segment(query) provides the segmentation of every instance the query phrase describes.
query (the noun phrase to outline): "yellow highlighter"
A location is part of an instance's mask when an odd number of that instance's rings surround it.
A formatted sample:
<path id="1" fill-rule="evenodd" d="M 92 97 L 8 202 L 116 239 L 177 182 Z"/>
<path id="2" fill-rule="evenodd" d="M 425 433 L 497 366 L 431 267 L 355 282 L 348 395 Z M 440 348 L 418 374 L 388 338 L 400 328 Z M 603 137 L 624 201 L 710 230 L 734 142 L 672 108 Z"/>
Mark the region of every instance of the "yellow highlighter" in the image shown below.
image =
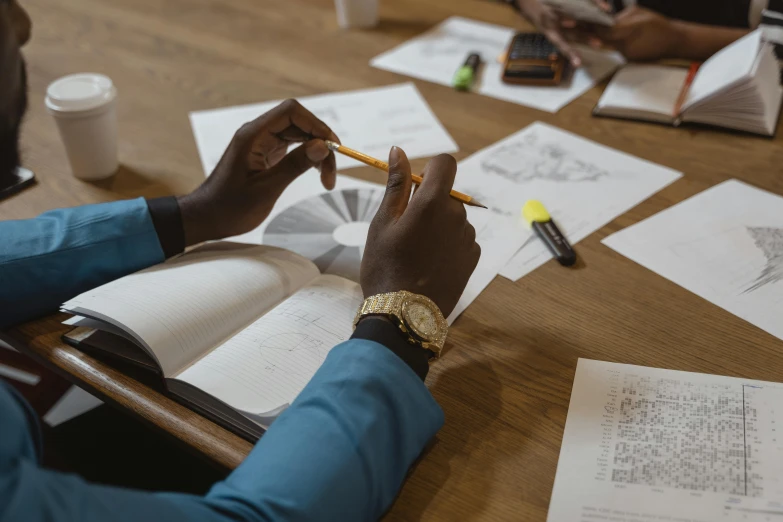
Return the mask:
<path id="1" fill-rule="evenodd" d="M 554 223 L 545 207 L 540 201 L 534 200 L 530 200 L 525 203 L 522 210 L 522 214 L 524 218 L 537 234 L 545 243 L 553 255 L 562 266 L 572 266 L 576 261 L 576 254 L 572 247 L 565 237 Z"/>

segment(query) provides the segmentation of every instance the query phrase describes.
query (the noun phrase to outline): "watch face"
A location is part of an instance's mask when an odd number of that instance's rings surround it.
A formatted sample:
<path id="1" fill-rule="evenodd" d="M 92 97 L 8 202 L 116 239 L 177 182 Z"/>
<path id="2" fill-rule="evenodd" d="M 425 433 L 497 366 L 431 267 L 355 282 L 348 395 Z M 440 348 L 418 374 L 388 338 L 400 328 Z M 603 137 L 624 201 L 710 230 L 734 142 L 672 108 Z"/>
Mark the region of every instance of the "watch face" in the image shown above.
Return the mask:
<path id="1" fill-rule="evenodd" d="M 418 296 L 410 296 L 403 304 L 402 311 L 405 322 L 413 331 L 415 335 L 426 341 L 436 340 L 441 332 L 441 325 L 438 317 L 433 309 L 433 305 Z"/>

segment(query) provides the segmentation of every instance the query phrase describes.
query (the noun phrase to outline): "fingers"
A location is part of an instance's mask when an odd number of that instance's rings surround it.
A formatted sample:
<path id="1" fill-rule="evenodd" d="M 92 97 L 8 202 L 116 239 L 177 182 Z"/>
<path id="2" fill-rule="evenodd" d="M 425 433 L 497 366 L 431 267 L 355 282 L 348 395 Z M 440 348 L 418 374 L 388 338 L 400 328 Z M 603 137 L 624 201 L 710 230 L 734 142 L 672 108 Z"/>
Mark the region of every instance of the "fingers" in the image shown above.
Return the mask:
<path id="1" fill-rule="evenodd" d="M 558 31 L 552 29 L 544 31 L 545 36 L 569 59 L 573 67 L 580 67 L 582 62 L 581 58 L 578 54 Z"/>
<path id="2" fill-rule="evenodd" d="M 423 175 L 423 181 L 414 196 L 414 200 L 420 198 L 431 201 L 448 197 L 453 186 L 457 170 L 456 160 L 451 156 L 447 154 L 442 154 L 429 161 L 424 170 Z"/>
<path id="3" fill-rule="evenodd" d="M 385 195 L 378 212 L 379 218 L 387 222 L 396 221 L 404 212 L 407 207 L 412 188 L 411 168 L 407 156 L 403 150 L 395 146 L 390 150 L 389 159 L 389 173 Z"/>
<path id="4" fill-rule="evenodd" d="M 323 140 L 316 139 L 299 146 L 287 155 L 274 166 L 267 171 L 263 177 L 265 179 L 279 181 L 284 187 L 301 174 L 313 167 L 321 167 L 332 153 L 326 146 Z M 334 170 L 327 177 L 334 178 Z"/>
<path id="5" fill-rule="evenodd" d="M 308 136 L 326 140 L 339 141 L 339 139 L 327 125 L 294 99 L 288 99 L 272 109 L 256 121 L 263 120 L 258 123 L 272 133 L 294 133 L 296 129 Z M 294 130 L 289 130 L 290 127 L 294 127 Z"/>
<path id="6" fill-rule="evenodd" d="M 324 188 L 331 191 L 335 186 L 336 182 L 337 169 L 336 164 L 336 158 L 334 153 L 330 151 L 330 154 L 325 158 L 321 164 L 321 181 Z"/>
<path id="7" fill-rule="evenodd" d="M 334 132 L 322 121 L 295 100 L 289 99 L 252 121 L 247 123 L 240 128 L 235 135 L 234 140 L 241 147 L 251 147 L 256 150 L 260 150 L 266 154 L 289 143 L 304 142 L 316 138 L 338 142 L 341 142 Z"/>
<path id="8" fill-rule="evenodd" d="M 593 3 L 596 5 L 601 9 L 606 12 L 611 13 L 612 9 L 611 5 L 605 0 L 593 0 Z"/>

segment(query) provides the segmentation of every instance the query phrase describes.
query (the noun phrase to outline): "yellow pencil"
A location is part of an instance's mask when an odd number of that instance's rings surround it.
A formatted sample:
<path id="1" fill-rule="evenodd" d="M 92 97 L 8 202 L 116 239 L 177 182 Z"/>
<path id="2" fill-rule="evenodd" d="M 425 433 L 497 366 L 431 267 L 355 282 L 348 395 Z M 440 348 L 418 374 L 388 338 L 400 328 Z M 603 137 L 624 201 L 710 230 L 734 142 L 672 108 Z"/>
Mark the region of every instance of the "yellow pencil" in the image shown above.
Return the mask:
<path id="1" fill-rule="evenodd" d="M 365 164 L 382 170 L 388 173 L 389 169 L 388 163 L 330 141 L 325 141 L 328 148 L 333 151 L 355 159 Z M 480 203 L 472 197 L 457 191 L 453 190 L 449 192 L 451 197 L 467 205 L 486 209 L 487 207 Z M 423 178 L 417 174 L 412 174 L 413 183 L 420 184 L 423 182 Z"/>

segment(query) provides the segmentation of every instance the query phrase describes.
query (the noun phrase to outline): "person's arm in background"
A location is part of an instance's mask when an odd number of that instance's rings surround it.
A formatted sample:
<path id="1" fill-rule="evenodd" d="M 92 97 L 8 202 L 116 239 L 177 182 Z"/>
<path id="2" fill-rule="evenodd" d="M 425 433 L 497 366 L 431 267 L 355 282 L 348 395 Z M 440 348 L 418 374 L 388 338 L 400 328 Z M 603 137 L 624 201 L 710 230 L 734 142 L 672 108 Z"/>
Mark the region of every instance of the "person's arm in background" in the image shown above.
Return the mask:
<path id="1" fill-rule="evenodd" d="M 585 41 L 595 47 L 609 46 L 619 50 L 628 60 L 652 60 L 669 58 L 695 60 L 705 60 L 715 53 L 748 33 L 748 29 L 712 26 L 672 19 L 648 9 L 636 5 L 623 10 L 615 17 L 616 23 L 611 27 L 602 27 L 578 28 L 568 35 L 573 39 Z"/>
<path id="2" fill-rule="evenodd" d="M 409 468 L 443 423 L 443 414 L 423 383 L 428 367 L 427 352 L 407 344 L 396 327 L 384 319 L 368 317 L 360 322 L 351 340 L 333 349 L 320 369 L 290 407 L 273 424 L 244 463 L 204 497 L 176 494 L 155 494 L 87 484 L 80 478 L 40 469 L 35 438 L 37 423 L 26 411 L 24 401 L 0 385 L 0 520 L 87 522 L 110 520 L 119 521 L 222 522 L 288 520 L 373 520 L 379 518 L 392 503 Z M 436 158 L 426 168 L 425 182 L 411 199 L 410 164 L 398 148 L 390 157 L 390 173 L 386 196 L 371 228 L 362 269 L 362 287 L 366 295 L 403 289 L 429 296 L 447 316 L 455 306 L 478 260 L 480 251 L 462 205 L 448 196 L 456 173 L 456 162 L 448 156 Z M 336 140 L 331 131 L 296 103 L 288 102 L 240 129 L 212 176 L 196 192 L 179 199 L 186 244 L 240 233 L 253 228 L 267 216 L 280 193 L 296 176 L 314 164 L 320 164 L 324 186 L 333 187 L 335 162 L 320 139 L 311 140 L 286 156 L 289 141 L 310 139 L 314 135 Z"/>

